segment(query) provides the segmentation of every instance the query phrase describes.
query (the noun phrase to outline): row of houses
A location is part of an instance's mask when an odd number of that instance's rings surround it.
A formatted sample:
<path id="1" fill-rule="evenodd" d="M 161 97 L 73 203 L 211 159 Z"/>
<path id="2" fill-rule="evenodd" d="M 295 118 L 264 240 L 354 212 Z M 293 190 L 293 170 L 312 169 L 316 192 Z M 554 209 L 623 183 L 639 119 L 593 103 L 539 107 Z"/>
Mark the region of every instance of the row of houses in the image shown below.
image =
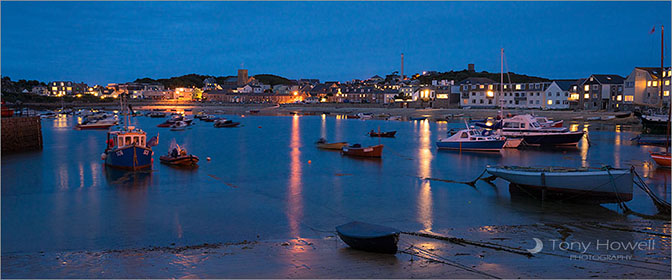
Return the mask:
<path id="1" fill-rule="evenodd" d="M 289 84 L 266 85 L 252 77 L 248 77 L 246 69 L 239 69 L 237 77 L 232 77 L 220 84 L 213 78 L 208 78 L 203 81 L 203 88 L 184 88 L 168 89 L 157 83 L 129 83 L 119 84 L 113 83 L 106 86 L 88 86 L 84 83 L 77 83 L 69 81 L 55 81 L 43 86 L 33 87 L 32 92 L 36 94 L 59 96 L 90 94 L 102 98 L 114 98 L 123 93 L 137 99 L 166 100 L 179 100 L 183 101 L 198 100 L 237 103 L 278 103 L 311 102 L 362 103 L 393 104 L 403 106 L 443 108 L 451 107 L 482 108 L 576 109 L 581 110 L 630 110 L 637 106 L 655 106 L 662 103 L 668 107 L 670 102 L 670 85 L 672 73 L 669 67 L 662 69 L 655 67 L 635 67 L 627 77 L 614 74 L 593 74 L 586 78 L 554 80 L 541 82 L 513 83 L 501 84 L 488 78 L 472 77 L 457 82 L 450 80 L 435 80 L 426 85 L 420 84 L 418 80 L 403 80 L 393 78 L 389 81 L 377 75 L 365 80 L 354 80 L 343 83 L 334 81 L 321 83 L 315 79 L 306 79 L 296 80 Z"/>
<path id="2" fill-rule="evenodd" d="M 457 88 L 460 94 L 460 107 L 485 108 L 489 107 L 555 109 L 604 110 L 631 110 L 637 106 L 656 106 L 661 104 L 661 90 L 662 92 L 662 104 L 668 107 L 670 103 L 670 85 L 672 72 L 668 66 L 661 73 L 661 68 L 651 67 L 636 67 L 626 78 L 615 74 L 593 74 L 586 78 L 577 79 L 553 80 L 548 82 L 500 84 L 490 79 L 484 78 L 469 78 L 459 82 Z"/>

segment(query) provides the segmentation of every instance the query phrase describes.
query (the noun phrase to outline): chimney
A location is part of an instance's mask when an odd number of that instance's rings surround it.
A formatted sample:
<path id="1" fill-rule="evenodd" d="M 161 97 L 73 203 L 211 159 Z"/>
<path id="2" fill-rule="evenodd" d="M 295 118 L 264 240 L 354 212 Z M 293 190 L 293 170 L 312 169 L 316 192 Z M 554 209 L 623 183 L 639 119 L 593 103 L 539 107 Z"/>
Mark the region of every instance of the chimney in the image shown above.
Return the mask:
<path id="1" fill-rule="evenodd" d="M 401 80 L 404 80 L 404 55 L 405 54 L 401 53 Z"/>
<path id="2" fill-rule="evenodd" d="M 468 71 L 471 72 L 475 72 L 475 65 L 473 64 L 468 64 Z"/>

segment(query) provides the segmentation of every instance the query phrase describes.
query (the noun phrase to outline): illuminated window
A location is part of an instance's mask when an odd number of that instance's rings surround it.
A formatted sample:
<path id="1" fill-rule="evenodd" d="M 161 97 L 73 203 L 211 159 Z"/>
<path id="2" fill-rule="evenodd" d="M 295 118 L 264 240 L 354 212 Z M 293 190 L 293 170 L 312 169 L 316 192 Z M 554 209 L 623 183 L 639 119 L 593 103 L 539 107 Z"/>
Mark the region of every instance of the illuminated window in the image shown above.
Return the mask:
<path id="1" fill-rule="evenodd" d="M 619 94 L 616 98 L 617 101 L 622 101 L 622 96 L 620 95 Z"/>
<path id="2" fill-rule="evenodd" d="M 590 87 L 589 85 L 585 85 L 584 87 L 584 91 L 589 91 Z"/>
<path id="3" fill-rule="evenodd" d="M 632 102 L 634 100 L 634 96 L 630 95 L 626 95 L 625 97 L 625 101 L 628 102 Z"/>
<path id="4" fill-rule="evenodd" d="M 658 81 L 653 81 L 652 84 L 653 88 L 654 87 L 658 86 Z"/>
<path id="5" fill-rule="evenodd" d="M 494 92 L 492 91 L 487 91 L 487 97 L 491 98 L 494 97 Z"/>
<path id="6" fill-rule="evenodd" d="M 553 101 L 552 100 L 548 100 L 547 103 L 548 105 L 552 105 L 553 103 Z"/>
<path id="7" fill-rule="evenodd" d="M 492 90 L 493 89 L 493 85 L 491 83 L 488 87 L 488 89 Z"/>
<path id="8" fill-rule="evenodd" d="M 585 94 L 584 95 L 584 99 L 589 99 L 590 97 L 591 96 L 587 93 Z"/>
<path id="9" fill-rule="evenodd" d="M 470 100 L 466 99 L 463 99 L 463 104 L 468 104 L 468 101 Z"/>
<path id="10" fill-rule="evenodd" d="M 484 89 L 485 87 L 485 85 L 480 85 L 480 87 L 479 85 L 480 89 Z"/>
<path id="11" fill-rule="evenodd" d="M 69 91 L 72 91 L 72 87 L 67 87 L 68 92 Z"/>
<path id="12" fill-rule="evenodd" d="M 579 98 L 579 94 L 571 94 L 570 99 L 573 100 L 578 100 Z"/>
<path id="13" fill-rule="evenodd" d="M 666 86 L 669 86 L 670 84 L 670 80 L 666 80 L 665 83 Z"/>
<path id="14" fill-rule="evenodd" d="M 664 91 L 663 92 L 664 97 L 665 96 L 669 96 L 669 92 L 670 91 L 666 90 Z"/>
<path id="15" fill-rule="evenodd" d="M 52 91 L 56 91 L 59 89 L 56 87 L 52 87 Z"/>
<path id="16" fill-rule="evenodd" d="M 651 81 L 648 81 L 647 83 L 647 87 L 651 87 L 652 83 L 651 85 Z"/>
<path id="17" fill-rule="evenodd" d="M 520 84 L 516 84 L 516 85 L 515 89 L 518 90 L 522 89 L 522 85 Z"/>

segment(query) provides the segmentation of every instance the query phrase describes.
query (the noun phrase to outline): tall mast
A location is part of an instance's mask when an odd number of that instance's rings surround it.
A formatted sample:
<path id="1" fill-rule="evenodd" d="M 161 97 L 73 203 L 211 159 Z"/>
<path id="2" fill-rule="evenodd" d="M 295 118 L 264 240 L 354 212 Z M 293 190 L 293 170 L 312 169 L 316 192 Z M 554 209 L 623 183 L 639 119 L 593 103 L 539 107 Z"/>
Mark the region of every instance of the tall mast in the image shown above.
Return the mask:
<path id="1" fill-rule="evenodd" d="M 660 107 L 662 110 L 663 106 L 663 85 L 664 65 L 664 25 L 661 25 L 661 65 L 659 79 L 659 87 Z"/>
<path id="2" fill-rule="evenodd" d="M 500 85 L 499 89 L 498 99 L 500 103 L 500 120 L 503 120 L 504 115 L 503 110 L 503 101 L 504 103 L 503 96 L 503 59 L 504 51 L 502 47 L 500 50 Z"/>

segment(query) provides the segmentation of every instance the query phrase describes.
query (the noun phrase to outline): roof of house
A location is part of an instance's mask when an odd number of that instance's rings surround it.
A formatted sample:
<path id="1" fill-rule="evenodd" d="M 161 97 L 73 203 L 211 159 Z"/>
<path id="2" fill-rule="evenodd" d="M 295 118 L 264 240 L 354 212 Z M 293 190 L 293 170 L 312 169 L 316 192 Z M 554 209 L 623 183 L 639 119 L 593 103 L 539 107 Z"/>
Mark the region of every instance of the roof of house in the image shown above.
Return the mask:
<path id="1" fill-rule="evenodd" d="M 655 79 L 656 79 L 659 77 L 660 69 L 662 68 L 658 67 L 635 67 L 636 69 L 640 69 L 649 72 L 650 75 Z M 664 71 L 670 70 L 670 67 L 666 67 L 665 66 Z"/>
<path id="2" fill-rule="evenodd" d="M 595 78 L 600 84 L 621 84 L 624 82 L 625 78 L 619 75 L 613 74 L 592 74 L 594 75 L 590 75 Z"/>
<path id="3" fill-rule="evenodd" d="M 577 83 L 577 79 L 564 79 L 562 80 L 552 80 L 564 91 L 568 91 L 572 85 Z"/>

